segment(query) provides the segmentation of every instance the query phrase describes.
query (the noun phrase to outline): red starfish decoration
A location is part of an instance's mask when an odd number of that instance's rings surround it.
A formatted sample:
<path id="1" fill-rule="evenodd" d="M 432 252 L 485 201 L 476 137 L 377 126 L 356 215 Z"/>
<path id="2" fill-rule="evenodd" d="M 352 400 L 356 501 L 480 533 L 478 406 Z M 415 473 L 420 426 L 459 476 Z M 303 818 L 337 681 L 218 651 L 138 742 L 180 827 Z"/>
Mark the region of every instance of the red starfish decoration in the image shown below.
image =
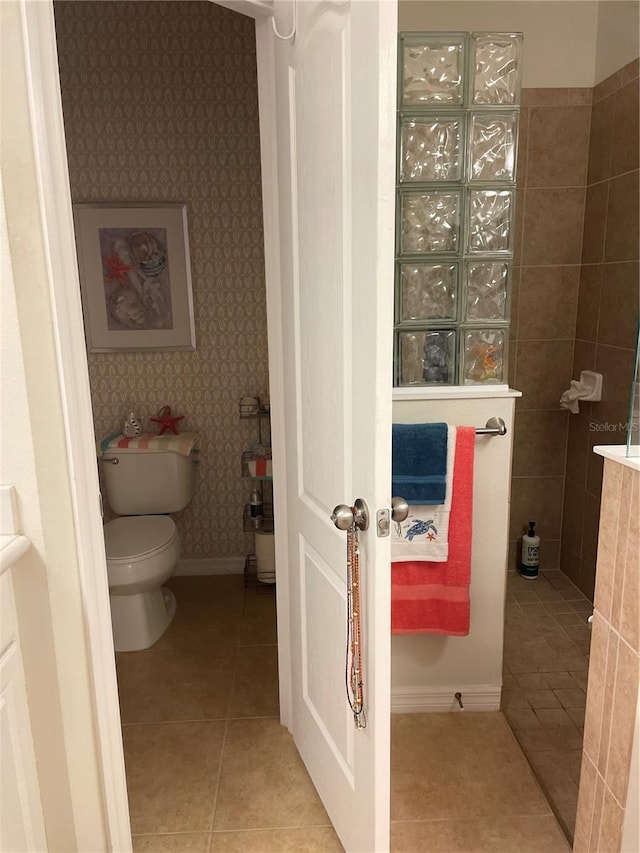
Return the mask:
<path id="1" fill-rule="evenodd" d="M 170 407 L 166 406 L 160 409 L 156 418 L 150 418 L 151 421 L 161 424 L 162 427 L 159 434 L 162 435 L 169 430 L 178 435 L 177 423 L 182 420 L 185 416 L 172 416 Z"/>
<path id="2" fill-rule="evenodd" d="M 106 281 L 111 281 L 118 280 L 122 286 L 127 286 L 127 272 L 131 270 L 131 266 L 124 264 L 118 255 L 114 253 L 114 254 L 108 257 L 104 257 L 103 260 L 107 270 L 104 277 Z"/>
<path id="3" fill-rule="evenodd" d="M 429 541 L 433 541 L 435 538 L 434 534 L 430 532 L 427 535 L 427 537 Z"/>

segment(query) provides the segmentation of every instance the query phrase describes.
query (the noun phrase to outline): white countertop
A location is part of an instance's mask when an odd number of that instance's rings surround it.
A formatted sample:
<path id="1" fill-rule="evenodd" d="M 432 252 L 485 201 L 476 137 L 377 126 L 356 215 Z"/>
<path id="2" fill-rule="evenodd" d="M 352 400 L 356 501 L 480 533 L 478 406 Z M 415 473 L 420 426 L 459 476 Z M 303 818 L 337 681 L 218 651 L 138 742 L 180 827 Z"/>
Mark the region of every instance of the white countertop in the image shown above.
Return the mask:
<path id="1" fill-rule="evenodd" d="M 640 471 L 640 455 L 630 457 L 626 455 L 627 450 L 626 445 L 613 445 L 611 446 L 595 446 L 593 449 L 594 453 L 637 471 Z M 640 448 L 635 447 L 640 454 Z"/>

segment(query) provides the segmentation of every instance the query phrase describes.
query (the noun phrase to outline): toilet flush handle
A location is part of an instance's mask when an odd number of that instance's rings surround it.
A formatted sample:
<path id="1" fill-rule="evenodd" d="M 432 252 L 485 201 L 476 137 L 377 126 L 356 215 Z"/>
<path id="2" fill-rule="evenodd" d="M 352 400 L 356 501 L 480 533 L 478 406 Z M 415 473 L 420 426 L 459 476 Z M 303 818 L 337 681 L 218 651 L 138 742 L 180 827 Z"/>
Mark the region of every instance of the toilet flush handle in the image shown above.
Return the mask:
<path id="1" fill-rule="evenodd" d="M 115 465 L 119 463 L 119 458 L 117 457 L 112 457 L 114 458 L 103 459 L 103 462 Z"/>

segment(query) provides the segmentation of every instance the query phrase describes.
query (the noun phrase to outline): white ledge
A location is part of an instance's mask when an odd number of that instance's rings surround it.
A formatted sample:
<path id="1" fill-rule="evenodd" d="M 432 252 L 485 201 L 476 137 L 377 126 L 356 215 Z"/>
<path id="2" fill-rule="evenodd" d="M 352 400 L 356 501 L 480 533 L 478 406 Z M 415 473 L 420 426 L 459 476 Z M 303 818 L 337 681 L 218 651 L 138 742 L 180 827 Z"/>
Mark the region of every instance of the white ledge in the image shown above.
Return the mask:
<path id="1" fill-rule="evenodd" d="M 483 399 L 516 398 L 523 396 L 521 392 L 510 388 L 508 385 L 476 385 L 472 386 L 447 386 L 443 387 L 427 386 L 399 387 L 393 389 L 392 400 L 397 401 L 435 400 L 450 399 Z"/>
<path id="2" fill-rule="evenodd" d="M 31 547 L 31 542 L 26 536 L 20 535 L 2 535 L 0 538 L 0 575 L 11 568 Z"/>
<path id="3" fill-rule="evenodd" d="M 630 457 L 626 455 L 626 445 L 614 445 L 612 446 L 597 446 L 593 448 L 594 453 L 637 471 L 640 471 L 640 456 L 634 456 Z"/>

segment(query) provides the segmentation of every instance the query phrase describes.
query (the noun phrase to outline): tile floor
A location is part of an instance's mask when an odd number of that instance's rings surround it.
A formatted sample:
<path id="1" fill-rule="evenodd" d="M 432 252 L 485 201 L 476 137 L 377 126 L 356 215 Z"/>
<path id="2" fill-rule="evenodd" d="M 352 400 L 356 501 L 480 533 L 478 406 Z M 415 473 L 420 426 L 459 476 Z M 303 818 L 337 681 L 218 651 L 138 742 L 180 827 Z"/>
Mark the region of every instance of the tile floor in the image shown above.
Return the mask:
<path id="1" fill-rule="evenodd" d="M 593 612 L 593 605 L 561 571 L 543 571 L 536 580 L 523 579 L 515 570 L 508 573 L 505 627 L 502 709 L 569 840 L 573 839 L 580 772 L 591 630 L 586 618 Z"/>
<path id="2" fill-rule="evenodd" d="M 288 734 L 278 723 L 276 636 L 274 595 L 243 589 L 242 577 L 173 578 L 169 583 L 178 597 L 178 610 L 171 628 L 151 650 L 118 655 L 117 665 L 134 850 L 155 853 L 339 853 L 343 850 Z M 397 715 L 392 719 L 392 850 L 396 853 L 565 853 L 570 849 L 502 713 Z"/>

